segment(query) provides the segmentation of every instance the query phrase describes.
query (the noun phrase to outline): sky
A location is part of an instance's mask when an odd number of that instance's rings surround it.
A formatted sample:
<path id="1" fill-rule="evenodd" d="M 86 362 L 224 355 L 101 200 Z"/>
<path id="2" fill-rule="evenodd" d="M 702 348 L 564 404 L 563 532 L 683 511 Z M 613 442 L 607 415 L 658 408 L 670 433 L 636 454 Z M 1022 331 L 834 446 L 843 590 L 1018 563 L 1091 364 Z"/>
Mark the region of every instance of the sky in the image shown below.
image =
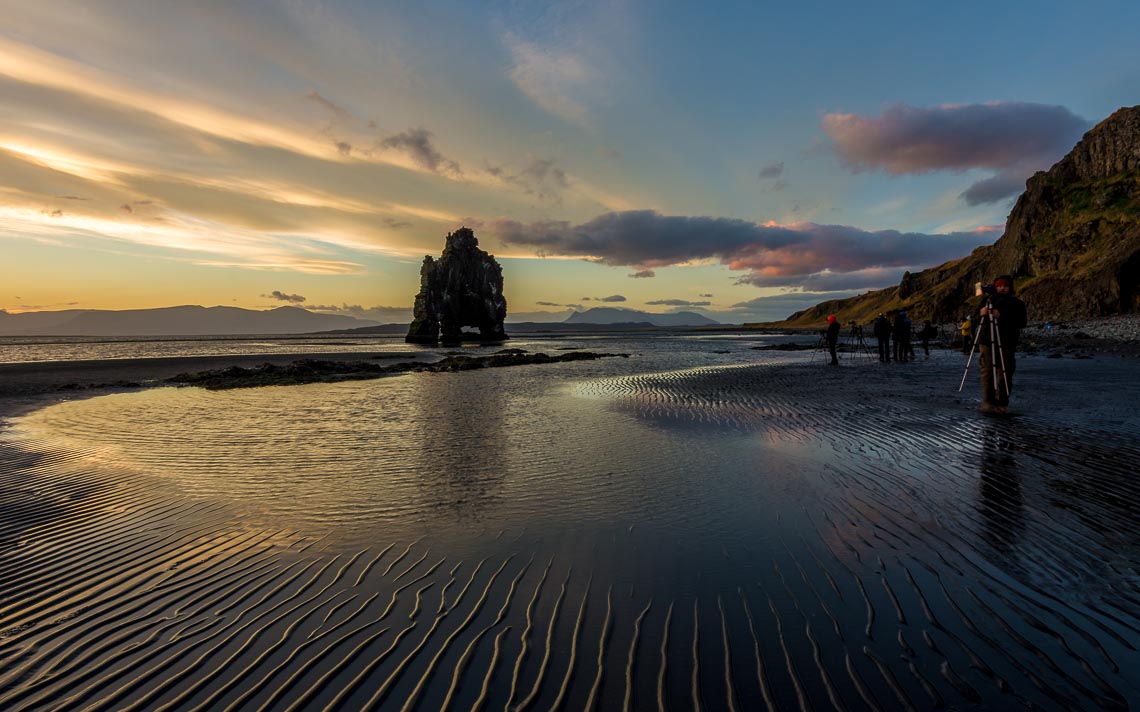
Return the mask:
<path id="1" fill-rule="evenodd" d="M 1026 178 L 1058 161 L 1088 129 L 1120 107 L 1140 103 L 1140 3 L 1128 2 L 751 2 L 696 3 L 626 0 L 567 2 L 368 2 L 364 0 L 0 0 L 0 307 L 10 312 L 68 309 L 131 309 L 193 304 L 265 309 L 288 305 L 385 321 L 408 320 L 423 257 L 441 253 L 447 233 L 466 225 L 503 267 L 509 313 L 518 316 L 611 305 L 654 312 L 694 310 L 728 323 L 778 319 L 808 305 L 898 283 L 903 273 L 939 264 L 995 241 Z"/>

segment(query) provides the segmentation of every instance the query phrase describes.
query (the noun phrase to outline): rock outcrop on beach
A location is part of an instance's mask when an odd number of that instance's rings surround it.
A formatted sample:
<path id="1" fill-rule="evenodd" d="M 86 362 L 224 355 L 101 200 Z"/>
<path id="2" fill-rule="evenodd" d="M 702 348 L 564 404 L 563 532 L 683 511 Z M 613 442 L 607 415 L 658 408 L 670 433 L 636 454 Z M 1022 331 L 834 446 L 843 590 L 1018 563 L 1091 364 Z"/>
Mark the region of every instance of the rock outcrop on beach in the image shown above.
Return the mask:
<path id="1" fill-rule="evenodd" d="M 461 339 L 464 327 L 477 328 L 482 341 L 499 341 L 507 338 L 504 325 L 507 310 L 503 289 L 502 269 L 494 257 L 479 248 L 477 239 L 471 229 L 463 227 L 447 235 L 445 249 L 438 261 L 426 255 L 421 270 L 421 286 L 414 303 L 414 318 L 406 338 L 408 343 L 455 343 Z"/>
<path id="2" fill-rule="evenodd" d="M 1030 319 L 1044 320 L 1093 318 L 1140 312 L 1140 106 L 1120 109 L 1089 131 L 1070 152 L 1050 169 L 1031 176 L 1008 218 L 1003 235 L 994 245 L 981 247 L 968 256 L 913 274 L 907 272 L 897 286 L 842 300 L 832 300 L 789 316 L 786 325 L 814 325 L 833 312 L 843 320 L 869 321 L 882 310 L 905 308 L 914 317 L 950 322 L 975 305 L 974 284 L 1006 273 L 1014 275 L 1017 290 L 1028 306 Z"/>

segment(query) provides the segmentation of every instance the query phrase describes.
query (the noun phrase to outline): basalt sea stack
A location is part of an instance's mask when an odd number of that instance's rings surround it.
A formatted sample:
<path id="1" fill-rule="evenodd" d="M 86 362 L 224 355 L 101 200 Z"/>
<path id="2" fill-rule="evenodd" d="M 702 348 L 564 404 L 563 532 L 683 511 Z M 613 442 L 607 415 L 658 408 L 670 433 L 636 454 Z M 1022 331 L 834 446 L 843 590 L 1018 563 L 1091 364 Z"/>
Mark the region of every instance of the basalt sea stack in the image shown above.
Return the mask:
<path id="1" fill-rule="evenodd" d="M 478 242 L 472 230 L 463 227 L 447 235 L 445 248 L 438 261 L 426 255 L 421 270 L 421 286 L 414 303 L 414 317 L 405 340 L 410 343 L 454 343 L 461 339 L 464 327 L 477 328 L 479 340 L 498 341 L 508 338 L 503 327 L 507 310 L 503 290 L 502 268 L 492 256 L 478 247 Z"/>

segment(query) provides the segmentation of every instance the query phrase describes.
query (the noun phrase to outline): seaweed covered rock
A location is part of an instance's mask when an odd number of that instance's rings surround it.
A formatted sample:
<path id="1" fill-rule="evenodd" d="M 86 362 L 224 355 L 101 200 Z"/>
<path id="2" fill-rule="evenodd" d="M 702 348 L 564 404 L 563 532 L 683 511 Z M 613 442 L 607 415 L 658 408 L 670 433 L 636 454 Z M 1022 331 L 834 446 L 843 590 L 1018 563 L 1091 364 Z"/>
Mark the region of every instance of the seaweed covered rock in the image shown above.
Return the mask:
<path id="1" fill-rule="evenodd" d="M 438 260 L 426 255 L 421 270 L 420 292 L 415 297 L 414 318 L 405 341 L 411 343 L 454 343 L 460 341 L 464 327 L 478 328 L 480 340 L 499 341 L 507 338 L 504 327 L 506 309 L 501 268 L 493 256 L 478 248 L 478 242 L 472 230 L 463 227 L 447 235 L 445 249 Z"/>

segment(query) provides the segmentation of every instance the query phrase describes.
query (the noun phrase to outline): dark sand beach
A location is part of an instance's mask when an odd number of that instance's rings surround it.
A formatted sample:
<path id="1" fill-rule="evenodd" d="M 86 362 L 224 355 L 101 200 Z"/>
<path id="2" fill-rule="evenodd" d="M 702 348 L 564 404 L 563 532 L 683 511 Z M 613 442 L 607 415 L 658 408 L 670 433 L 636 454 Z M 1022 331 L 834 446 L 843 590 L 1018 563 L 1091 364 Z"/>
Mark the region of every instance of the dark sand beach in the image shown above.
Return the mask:
<path id="1" fill-rule="evenodd" d="M 370 381 L 214 392 L 126 386 L 194 370 L 263 363 L 267 357 L 0 365 L 0 707 L 7 709 L 1021 709 L 1131 709 L 1140 697 L 1140 483 L 1140 360 L 1132 353 L 1076 353 L 1057 347 L 1020 358 L 1011 417 L 979 415 L 976 365 L 958 394 L 965 357 L 943 349 L 913 363 L 884 365 L 846 357 L 841 368 L 824 367 L 804 353 L 779 359 L 743 346 L 708 356 L 698 346 L 680 359 L 658 345 L 632 358 L 455 373 L 416 373 Z"/>

